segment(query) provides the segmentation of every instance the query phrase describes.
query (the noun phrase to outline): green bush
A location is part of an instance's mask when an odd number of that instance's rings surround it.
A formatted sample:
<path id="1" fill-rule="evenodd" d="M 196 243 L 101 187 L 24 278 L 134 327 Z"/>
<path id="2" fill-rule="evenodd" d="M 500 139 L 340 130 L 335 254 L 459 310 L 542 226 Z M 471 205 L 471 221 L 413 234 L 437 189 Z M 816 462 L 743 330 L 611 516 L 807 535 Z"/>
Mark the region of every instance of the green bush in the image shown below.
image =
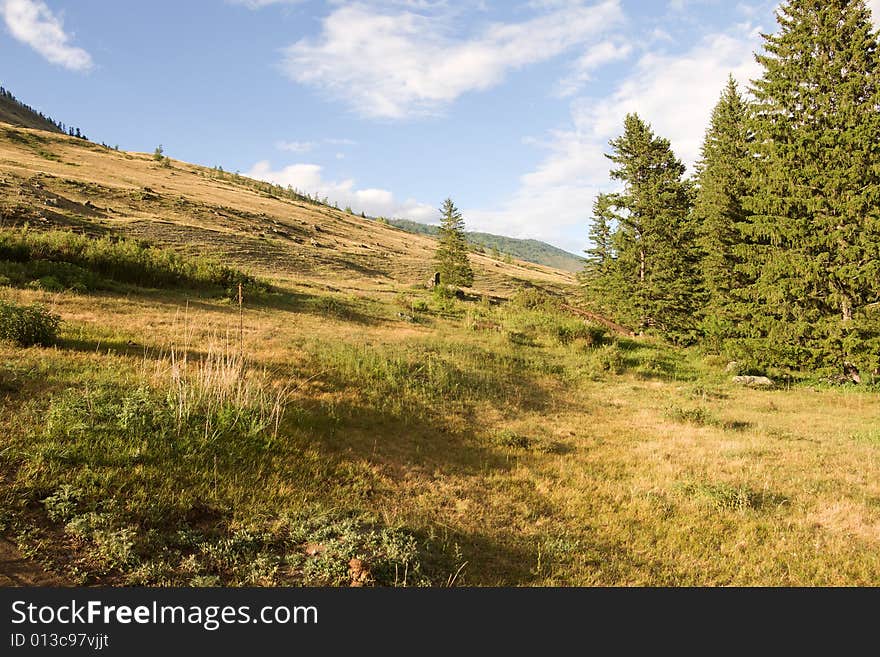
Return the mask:
<path id="1" fill-rule="evenodd" d="M 553 311 L 559 307 L 559 300 L 555 297 L 542 290 L 535 288 L 521 288 L 511 299 L 511 303 L 516 306 L 527 309 Z"/>
<path id="2" fill-rule="evenodd" d="M 615 344 L 611 344 L 602 347 L 592 352 L 590 359 L 590 365 L 596 370 L 603 372 L 609 372 L 615 374 L 621 374 L 625 368 L 625 364 L 623 355 L 619 347 Z"/>
<path id="3" fill-rule="evenodd" d="M 497 445 L 508 448 L 517 449 L 529 449 L 532 442 L 528 437 L 517 433 L 506 428 L 495 435 L 495 441 Z"/>
<path id="4" fill-rule="evenodd" d="M 38 345 L 48 346 L 55 342 L 61 319 L 39 304 L 24 306 L 8 302 L 0 301 L 0 340 L 9 341 L 23 347 Z"/>
<path id="5" fill-rule="evenodd" d="M 676 406 L 671 406 L 666 409 L 665 414 L 669 418 L 679 422 L 694 424 L 700 426 L 715 424 L 715 420 L 709 411 L 705 408 L 700 406 L 692 408 L 684 408 Z"/>
<path id="6" fill-rule="evenodd" d="M 553 335 L 560 344 L 565 345 L 569 345 L 576 341 L 585 347 L 592 348 L 600 346 L 606 342 L 607 338 L 607 330 L 600 326 L 591 325 L 580 320 L 572 319 L 560 319 L 555 325 L 552 330 Z"/>

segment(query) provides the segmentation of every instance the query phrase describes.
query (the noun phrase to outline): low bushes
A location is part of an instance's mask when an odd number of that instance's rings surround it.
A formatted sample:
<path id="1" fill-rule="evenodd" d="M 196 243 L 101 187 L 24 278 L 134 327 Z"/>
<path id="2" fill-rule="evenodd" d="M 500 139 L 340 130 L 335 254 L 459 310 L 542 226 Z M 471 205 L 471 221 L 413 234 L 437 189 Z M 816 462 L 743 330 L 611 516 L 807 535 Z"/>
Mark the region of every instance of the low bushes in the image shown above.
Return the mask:
<path id="1" fill-rule="evenodd" d="M 221 289 L 227 296 L 235 296 L 239 284 L 251 291 L 269 291 L 269 285 L 239 270 L 207 258 L 188 258 L 169 249 L 158 248 L 142 241 L 104 238 L 96 239 L 68 232 L 59 231 L 39 232 L 15 229 L 0 231 L 0 277 L 6 284 L 35 287 L 52 291 L 67 289 L 79 291 L 112 287 L 112 282 L 151 288 Z"/>
<path id="2" fill-rule="evenodd" d="M 22 347 L 28 347 L 36 345 L 48 346 L 55 342 L 60 324 L 60 317 L 52 313 L 40 304 L 22 305 L 4 301 L 0 301 L 0 340 L 11 342 Z"/>

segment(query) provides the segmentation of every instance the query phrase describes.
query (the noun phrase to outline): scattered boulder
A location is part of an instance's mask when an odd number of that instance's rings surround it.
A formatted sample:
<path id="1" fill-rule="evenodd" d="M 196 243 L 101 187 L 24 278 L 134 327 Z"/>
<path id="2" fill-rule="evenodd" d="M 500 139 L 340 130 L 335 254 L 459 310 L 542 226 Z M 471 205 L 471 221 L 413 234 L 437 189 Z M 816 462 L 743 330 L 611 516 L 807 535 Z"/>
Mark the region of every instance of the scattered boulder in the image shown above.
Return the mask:
<path id="1" fill-rule="evenodd" d="M 771 379 L 765 376 L 734 376 L 732 380 L 734 383 L 748 387 L 771 387 L 775 384 Z"/>
<path id="2" fill-rule="evenodd" d="M 725 371 L 730 374 L 738 375 L 741 370 L 741 364 L 737 361 L 730 361 L 725 368 Z"/>

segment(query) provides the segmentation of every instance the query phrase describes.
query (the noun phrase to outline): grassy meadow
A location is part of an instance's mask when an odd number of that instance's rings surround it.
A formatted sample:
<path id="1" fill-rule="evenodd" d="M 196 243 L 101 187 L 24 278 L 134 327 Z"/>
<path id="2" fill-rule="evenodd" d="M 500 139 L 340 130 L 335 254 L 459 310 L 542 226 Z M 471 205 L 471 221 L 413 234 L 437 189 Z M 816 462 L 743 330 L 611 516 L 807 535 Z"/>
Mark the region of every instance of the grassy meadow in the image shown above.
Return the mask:
<path id="1" fill-rule="evenodd" d="M 727 361 L 716 355 L 618 335 L 564 312 L 560 300 L 577 301 L 573 276 L 544 267 L 472 255 L 478 280 L 462 299 L 427 290 L 433 241 L 322 206 L 284 199 L 182 162 L 160 167 L 146 155 L 114 152 L 64 137 L 4 127 L 13 137 L 0 138 L 0 300 L 16 308 L 38 305 L 61 320 L 49 345 L 0 341 L 0 531 L 30 563 L 66 584 L 152 585 L 619 586 L 871 586 L 880 583 L 880 409 L 876 384 L 838 386 L 819 380 L 781 379 L 769 390 L 734 385 Z"/>

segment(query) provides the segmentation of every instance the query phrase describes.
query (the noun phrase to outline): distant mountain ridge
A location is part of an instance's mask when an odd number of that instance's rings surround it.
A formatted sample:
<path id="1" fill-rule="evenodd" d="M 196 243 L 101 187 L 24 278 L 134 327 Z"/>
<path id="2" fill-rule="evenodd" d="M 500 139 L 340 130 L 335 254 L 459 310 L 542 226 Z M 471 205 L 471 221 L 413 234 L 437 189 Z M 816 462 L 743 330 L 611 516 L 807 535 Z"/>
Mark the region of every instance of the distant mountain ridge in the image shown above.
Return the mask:
<path id="1" fill-rule="evenodd" d="M 469 242 L 474 245 L 490 251 L 494 249 L 502 255 L 506 254 L 525 261 L 571 272 L 577 272 L 582 269 L 584 260 L 580 257 L 541 241 L 530 239 L 520 239 L 480 232 L 473 232 L 467 231 L 466 236 Z M 435 225 L 424 224 L 404 219 L 387 219 L 389 224 L 411 233 L 433 236 L 438 235 L 439 227 Z"/>

